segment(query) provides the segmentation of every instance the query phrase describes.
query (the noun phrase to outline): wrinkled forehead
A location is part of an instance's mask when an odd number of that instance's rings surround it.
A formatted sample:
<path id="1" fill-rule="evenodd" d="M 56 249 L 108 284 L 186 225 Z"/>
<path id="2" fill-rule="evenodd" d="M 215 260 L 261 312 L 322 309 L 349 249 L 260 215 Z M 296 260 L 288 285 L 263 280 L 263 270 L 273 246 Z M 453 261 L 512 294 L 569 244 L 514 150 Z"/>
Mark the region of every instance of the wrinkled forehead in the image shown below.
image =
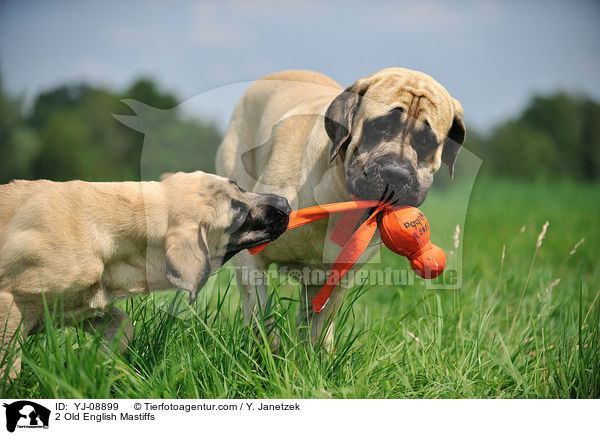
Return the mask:
<path id="1" fill-rule="evenodd" d="M 205 172 L 197 171 L 188 175 L 190 175 L 196 184 L 200 185 L 206 193 L 210 193 L 216 191 L 222 191 L 229 192 L 235 190 L 235 184 L 228 178 Z"/>
<path id="2" fill-rule="evenodd" d="M 408 116 L 415 118 L 422 122 L 428 121 L 433 130 L 444 135 L 451 127 L 454 115 L 452 98 L 445 88 L 428 75 L 414 71 L 376 74 L 365 79 L 366 83 L 366 88 L 359 110 L 360 118 L 371 119 L 382 115 L 394 108 L 401 107 Z"/>
<path id="3" fill-rule="evenodd" d="M 228 199 L 239 199 L 241 196 L 239 189 L 233 180 L 226 178 L 215 176 L 216 178 L 211 177 L 205 180 L 205 194 L 209 197 L 211 201 L 222 201 Z"/>
<path id="4" fill-rule="evenodd" d="M 199 201 L 206 206 L 214 208 L 222 203 L 227 204 L 229 203 L 228 199 L 232 199 L 238 197 L 240 192 L 232 181 L 226 178 L 200 171 L 189 173 L 177 173 L 170 176 L 164 181 L 171 186 L 171 194 L 181 202 L 192 201 Z"/>

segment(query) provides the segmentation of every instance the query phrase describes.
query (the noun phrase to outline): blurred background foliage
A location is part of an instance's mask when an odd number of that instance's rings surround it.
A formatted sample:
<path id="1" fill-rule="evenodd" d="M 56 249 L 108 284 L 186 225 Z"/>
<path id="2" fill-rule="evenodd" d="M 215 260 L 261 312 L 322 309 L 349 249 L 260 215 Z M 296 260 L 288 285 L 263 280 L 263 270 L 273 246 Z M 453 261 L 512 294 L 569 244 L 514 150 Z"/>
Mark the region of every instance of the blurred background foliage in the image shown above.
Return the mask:
<path id="1" fill-rule="evenodd" d="M 600 103 L 585 96 L 559 92 L 551 95 L 534 96 L 521 114 L 500 124 L 485 134 L 472 131 L 468 131 L 467 147 L 483 159 L 482 172 L 520 179 L 551 179 L 556 180 L 566 179 L 580 181 L 594 181 L 600 179 Z"/>
<path id="2" fill-rule="evenodd" d="M 5 183 L 17 178 L 32 179 L 45 178 L 55 180 L 81 179 L 90 181 L 111 180 L 134 180 L 156 178 L 162 171 L 185 170 L 202 170 L 213 172 L 215 152 L 223 134 L 213 122 L 184 116 L 177 107 L 179 100 L 176 95 L 162 89 L 151 78 L 140 78 L 122 92 L 82 83 L 64 85 L 39 94 L 26 111 L 21 98 L 9 95 L 4 91 L 0 75 L 0 182 Z M 529 180 L 540 179 L 566 179 L 580 181 L 597 181 L 600 177 L 600 103 L 585 96 L 560 92 L 550 95 L 534 96 L 522 113 L 486 132 L 475 131 L 467 125 L 468 130 L 466 147 L 483 159 L 482 174 Z M 144 145 L 144 134 L 119 123 L 112 114 L 136 115 L 121 99 L 136 100 L 151 108 L 160 109 L 160 116 L 145 118 L 150 127 L 138 126 L 142 130 L 153 129 Z M 185 155 L 198 157 L 182 159 Z M 143 148 L 147 154 L 142 158 Z"/>
<path id="3" fill-rule="evenodd" d="M 137 100 L 161 110 L 160 125 L 155 125 L 155 129 L 161 134 L 153 139 L 161 141 L 162 147 L 152 147 L 152 160 L 162 162 L 161 168 L 173 169 L 214 171 L 214 155 L 221 138 L 221 134 L 215 123 L 183 116 L 177 107 L 178 100 L 175 95 L 160 89 L 153 80 L 146 78 L 139 79 L 126 89 L 118 93 L 102 87 L 85 84 L 70 84 L 51 89 L 37 96 L 29 109 L 25 110 L 22 99 L 9 95 L 4 91 L 0 76 L 0 183 L 6 183 L 13 179 L 34 179 L 45 178 L 59 181 L 78 179 L 93 181 L 140 180 L 140 164 L 144 147 L 144 135 L 122 124 L 114 118 L 113 114 L 136 115 L 120 100 L 125 99 Z M 172 150 L 193 150 L 197 160 L 184 162 L 186 167 L 181 168 L 181 158 L 169 165 L 174 159 Z"/>

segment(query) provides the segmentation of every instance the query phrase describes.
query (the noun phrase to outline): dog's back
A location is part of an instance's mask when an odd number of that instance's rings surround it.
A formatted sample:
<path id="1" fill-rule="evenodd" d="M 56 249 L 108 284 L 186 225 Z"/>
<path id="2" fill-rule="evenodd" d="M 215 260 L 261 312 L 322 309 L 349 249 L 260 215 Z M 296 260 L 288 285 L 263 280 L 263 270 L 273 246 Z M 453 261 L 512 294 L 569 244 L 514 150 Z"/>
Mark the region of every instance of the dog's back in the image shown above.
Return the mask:
<path id="1" fill-rule="evenodd" d="M 37 279 L 36 273 L 45 276 L 53 275 L 51 282 L 58 283 L 57 290 L 70 281 L 77 282 L 78 275 L 95 276 L 102 272 L 102 259 L 111 258 L 116 252 L 143 251 L 145 247 L 146 220 L 140 184 L 132 182 L 110 183 L 89 183 L 82 181 L 56 182 L 46 180 L 26 181 L 19 180 L 0 187 L 0 285 L 5 278 L 22 288 L 32 287 L 29 281 Z M 81 288 L 88 285 L 88 281 L 81 283 Z M 123 239 L 122 234 L 127 234 L 129 238 Z"/>
<path id="2" fill-rule="evenodd" d="M 244 188 L 252 189 L 263 168 L 257 167 L 263 164 L 267 156 L 262 155 L 255 148 L 268 141 L 273 132 L 273 128 L 284 118 L 296 114 L 305 115 L 303 122 L 309 128 L 314 119 L 313 115 L 317 115 L 342 89 L 340 85 L 325 75 L 313 71 L 297 70 L 289 70 L 268 75 L 253 83 L 244 94 L 235 108 L 230 125 L 217 152 L 216 165 L 218 175 L 235 178 Z M 304 145 L 289 144 L 289 150 L 279 150 L 286 155 L 295 155 L 299 152 L 296 148 Z M 293 141 L 293 137 L 298 136 L 298 117 L 291 134 L 286 141 Z M 240 157 L 244 153 L 247 164 L 245 168 L 241 167 Z M 263 153 L 270 154 L 270 149 L 264 149 Z M 254 179 L 248 179 L 249 174 Z"/>
<path id="3" fill-rule="evenodd" d="M 45 180 L 32 181 L 24 180 L 15 180 L 8 184 L 4 185 L 0 185 L 0 249 L 4 245 L 7 234 L 8 228 L 15 216 L 25 201 L 35 195 L 40 188 L 41 184 L 51 183 Z"/>

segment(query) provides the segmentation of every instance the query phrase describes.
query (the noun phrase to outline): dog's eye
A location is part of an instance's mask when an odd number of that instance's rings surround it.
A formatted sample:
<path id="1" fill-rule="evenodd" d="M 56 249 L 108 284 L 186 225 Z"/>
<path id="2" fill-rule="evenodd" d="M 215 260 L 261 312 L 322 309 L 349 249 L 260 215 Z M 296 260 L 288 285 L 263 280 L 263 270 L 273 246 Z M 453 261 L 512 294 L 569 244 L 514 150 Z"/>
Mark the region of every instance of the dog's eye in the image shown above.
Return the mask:
<path id="1" fill-rule="evenodd" d="M 422 129 L 414 132 L 412 136 L 411 144 L 413 148 L 417 152 L 417 156 L 419 160 L 423 160 L 436 150 L 439 145 L 435 136 L 431 130 L 431 129 L 426 126 Z"/>
<path id="2" fill-rule="evenodd" d="M 247 191 L 246 190 L 239 186 L 235 180 L 230 179 L 229 182 L 238 188 L 239 191 L 243 193 Z"/>
<path id="3" fill-rule="evenodd" d="M 398 131 L 400 127 L 400 116 L 403 111 L 402 107 L 393 109 L 385 115 L 375 119 L 370 122 L 369 129 L 375 133 L 386 137 L 390 137 L 395 135 Z"/>
<path id="4" fill-rule="evenodd" d="M 384 117 L 377 120 L 376 121 L 373 126 L 376 131 L 380 133 L 384 133 L 384 134 L 388 133 L 392 126 L 391 122 L 390 121 L 387 117 Z"/>
<path id="5" fill-rule="evenodd" d="M 248 205 L 240 201 L 233 199 L 231 203 L 232 222 L 225 230 L 226 233 L 232 233 L 239 229 L 243 225 L 247 218 L 250 210 Z"/>

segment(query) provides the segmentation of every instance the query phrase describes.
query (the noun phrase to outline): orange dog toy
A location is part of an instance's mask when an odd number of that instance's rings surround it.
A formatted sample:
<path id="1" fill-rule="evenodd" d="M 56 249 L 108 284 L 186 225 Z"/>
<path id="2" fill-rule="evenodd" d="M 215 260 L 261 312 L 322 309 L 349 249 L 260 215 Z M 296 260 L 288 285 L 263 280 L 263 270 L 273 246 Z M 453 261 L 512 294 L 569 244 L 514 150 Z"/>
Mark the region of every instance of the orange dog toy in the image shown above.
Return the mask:
<path id="1" fill-rule="evenodd" d="M 333 213 L 343 213 L 330 237 L 333 242 L 343 247 L 327 277 L 326 283 L 312 301 L 314 311 L 319 314 L 325 306 L 333 290 L 341 279 L 359 258 L 373 237 L 377 228 L 377 216 L 382 212 L 380 227 L 382 241 L 392 251 L 408 258 L 415 273 L 424 278 L 437 278 L 443 271 L 446 264 L 445 254 L 439 247 L 431 243 L 429 237 L 429 225 L 425 216 L 419 209 L 408 206 L 391 207 L 378 201 L 349 201 L 349 202 L 329 204 L 301 209 L 291 213 L 288 226 L 288 230 L 322 219 Z M 354 231 L 365 210 L 376 207 L 374 212 Z M 248 249 L 253 254 L 260 252 L 267 244 Z"/>

